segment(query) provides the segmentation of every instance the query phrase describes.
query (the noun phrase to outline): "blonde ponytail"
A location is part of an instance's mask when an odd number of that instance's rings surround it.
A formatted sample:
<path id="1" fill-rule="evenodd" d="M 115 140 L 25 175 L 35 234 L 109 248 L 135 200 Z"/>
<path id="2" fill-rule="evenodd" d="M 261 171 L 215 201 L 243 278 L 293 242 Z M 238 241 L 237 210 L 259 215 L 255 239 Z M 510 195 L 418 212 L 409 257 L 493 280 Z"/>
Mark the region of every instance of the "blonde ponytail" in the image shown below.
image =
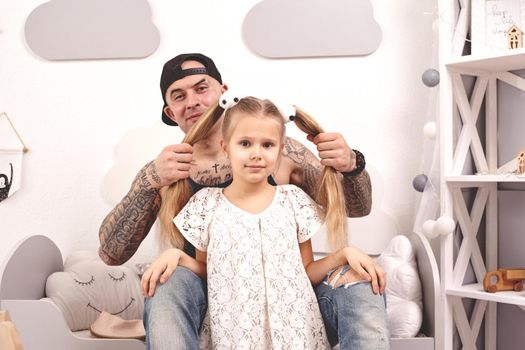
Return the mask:
<path id="1" fill-rule="evenodd" d="M 160 191 L 161 199 L 161 205 L 158 216 L 160 221 L 161 231 L 160 237 L 163 244 L 169 244 L 174 247 L 182 249 L 184 245 L 184 238 L 173 222 L 173 218 L 181 211 L 193 194 L 193 191 L 188 179 L 184 179 L 176 182 L 167 187 L 163 187 Z M 218 106 L 216 102 L 197 122 L 186 135 L 182 142 L 193 145 L 202 140 L 207 138 L 214 126 L 221 117 L 223 113 L 223 109 Z"/>
<path id="2" fill-rule="evenodd" d="M 340 179 L 340 174 L 332 167 L 324 166 L 319 183 L 313 199 L 325 209 L 325 217 L 328 241 L 331 248 L 335 250 L 347 245 L 347 216 L 344 193 Z M 324 132 L 318 123 L 313 118 L 303 111 L 296 107 L 296 115 L 294 121 L 299 129 L 309 135 L 314 135 Z"/>

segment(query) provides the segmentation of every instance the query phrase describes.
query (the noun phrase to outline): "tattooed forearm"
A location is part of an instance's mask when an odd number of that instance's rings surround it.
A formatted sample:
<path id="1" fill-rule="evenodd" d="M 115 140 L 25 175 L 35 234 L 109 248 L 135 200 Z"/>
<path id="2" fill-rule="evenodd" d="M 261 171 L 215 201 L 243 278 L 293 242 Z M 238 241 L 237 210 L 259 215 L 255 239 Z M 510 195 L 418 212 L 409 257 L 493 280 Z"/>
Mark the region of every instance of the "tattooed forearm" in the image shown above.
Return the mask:
<path id="1" fill-rule="evenodd" d="M 151 185 L 148 175 L 155 181 L 156 170 L 153 164 L 149 162 L 138 174 L 134 181 L 130 190 L 120 203 L 107 215 L 102 224 L 99 233 L 100 245 L 99 254 L 103 261 L 111 265 L 116 265 L 124 263 L 135 253 L 143 239 L 145 238 L 154 222 L 160 207 L 160 196 L 157 189 L 150 189 Z"/>
<path id="2" fill-rule="evenodd" d="M 322 171 L 322 167 L 315 155 L 299 142 L 287 137 L 283 151 L 283 156 L 287 157 L 293 161 L 295 165 L 296 171 L 300 175 L 293 183 L 300 187 L 313 198 L 316 198 L 315 193 L 318 187 L 319 181 Z M 369 175 L 365 169 L 361 174 L 354 176 L 341 176 L 344 194 L 346 202 L 347 215 L 350 217 L 360 217 L 370 214 L 372 202 L 371 193 L 371 184 Z"/>
<path id="3" fill-rule="evenodd" d="M 363 170 L 359 175 L 353 176 L 343 176 L 343 190 L 345 195 L 348 217 L 360 217 L 368 215 L 370 213 L 372 205 L 372 189 L 369 175 L 367 171 Z"/>

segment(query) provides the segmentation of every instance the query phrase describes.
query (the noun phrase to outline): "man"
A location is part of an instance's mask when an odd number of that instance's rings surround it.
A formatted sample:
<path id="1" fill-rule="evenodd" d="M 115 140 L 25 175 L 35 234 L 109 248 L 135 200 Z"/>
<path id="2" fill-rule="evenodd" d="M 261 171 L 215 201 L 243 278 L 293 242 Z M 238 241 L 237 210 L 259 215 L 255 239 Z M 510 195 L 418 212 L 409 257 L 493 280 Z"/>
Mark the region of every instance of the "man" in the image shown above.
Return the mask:
<path id="1" fill-rule="evenodd" d="M 154 223 L 161 204 L 160 189 L 188 176 L 194 183 L 194 191 L 205 186 L 222 186 L 231 176 L 229 163 L 220 147 L 220 133 L 214 132 L 209 138 L 194 145 L 176 144 L 165 147 L 156 159 L 145 165 L 138 173 L 128 193 L 103 221 L 99 234 L 101 244 L 98 255 L 108 264 L 122 264 L 134 254 Z M 367 256 L 355 248 L 347 247 L 328 257 L 339 265 L 350 264 L 352 269 L 339 269 L 330 282 L 336 286 L 362 280 L 371 281 L 373 293 L 367 284 L 359 283 L 347 288 L 338 288 L 322 283 L 315 287 L 331 344 L 340 343 L 342 349 L 388 348 L 388 332 L 386 328 L 383 292 L 385 287 L 385 273 Z M 175 249 L 176 256 L 170 256 L 150 271 L 149 296 L 146 300 L 144 321 L 147 334 L 147 346 L 151 349 L 198 349 L 198 332 L 207 307 L 206 283 L 183 266 L 194 262 L 194 248 L 186 241 L 183 249 Z M 317 145 L 320 161 L 303 145 L 294 139 L 287 138 L 279 168 L 272 178 L 278 184 L 294 183 L 312 196 L 323 166 L 331 166 L 343 174 L 342 181 L 347 202 L 348 216 L 366 216 L 371 210 L 371 185 L 362 154 L 350 148 L 342 136 L 336 133 L 322 133 L 308 139 Z M 182 54 L 165 63 L 161 77 L 161 91 L 164 102 L 162 120 L 169 125 L 179 126 L 186 134 L 199 118 L 228 88 L 212 60 L 201 54 Z"/>

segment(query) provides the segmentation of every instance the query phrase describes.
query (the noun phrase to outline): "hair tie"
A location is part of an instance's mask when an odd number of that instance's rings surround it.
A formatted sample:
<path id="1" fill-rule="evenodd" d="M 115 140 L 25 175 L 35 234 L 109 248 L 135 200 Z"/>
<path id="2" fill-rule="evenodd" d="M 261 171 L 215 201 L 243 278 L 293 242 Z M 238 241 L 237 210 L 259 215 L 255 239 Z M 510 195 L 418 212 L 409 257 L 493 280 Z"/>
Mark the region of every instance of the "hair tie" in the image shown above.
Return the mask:
<path id="1" fill-rule="evenodd" d="M 226 110 L 236 105 L 246 95 L 239 95 L 239 93 L 230 90 L 226 90 L 221 96 L 219 100 L 219 106 L 225 110 Z M 276 107 L 283 118 L 285 123 L 287 123 L 294 120 L 296 116 L 296 107 L 288 103 L 282 103 L 278 101 L 276 103 L 272 98 L 272 102 Z"/>
<path id="2" fill-rule="evenodd" d="M 225 110 L 226 110 L 232 107 L 237 104 L 242 97 L 235 92 L 228 90 L 226 90 L 221 96 L 219 100 L 219 105 Z"/>
<path id="3" fill-rule="evenodd" d="M 287 103 L 273 102 L 273 99 L 272 101 L 277 108 L 284 119 L 284 123 L 287 123 L 294 120 L 296 117 L 296 109 L 294 105 Z"/>

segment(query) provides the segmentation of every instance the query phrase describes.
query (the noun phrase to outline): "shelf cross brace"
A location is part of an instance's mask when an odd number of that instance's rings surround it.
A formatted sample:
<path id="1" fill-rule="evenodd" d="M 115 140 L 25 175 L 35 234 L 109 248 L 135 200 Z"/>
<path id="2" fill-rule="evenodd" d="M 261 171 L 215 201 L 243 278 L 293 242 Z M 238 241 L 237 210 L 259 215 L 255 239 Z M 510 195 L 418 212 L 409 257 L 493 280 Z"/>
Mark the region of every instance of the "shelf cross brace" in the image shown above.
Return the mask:
<path id="1" fill-rule="evenodd" d="M 488 167 L 482 144 L 476 129 L 476 125 L 489 80 L 488 76 L 481 76 L 476 79 L 470 103 L 460 73 L 452 73 L 451 75 L 455 99 L 463 125 L 457 144 L 453 162 L 453 172 L 456 174 L 462 174 L 462 168 L 465 163 L 465 161 L 470 147 L 478 172 L 483 172 L 488 171 Z"/>
<path id="2" fill-rule="evenodd" d="M 462 344 L 462 349 L 466 350 L 477 349 L 476 344 L 476 340 L 478 337 L 484 315 L 488 302 L 483 300 L 477 300 L 472 313 L 470 322 L 469 323 L 465 309 L 463 305 L 462 298 L 458 297 L 450 297 L 452 305 L 455 322 Z"/>
<path id="3" fill-rule="evenodd" d="M 482 255 L 476 238 L 484 212 L 490 192 L 489 188 L 480 187 L 477 191 L 471 211 L 470 216 L 460 187 L 452 189 L 453 197 L 456 204 L 454 209 L 463 237 L 462 243 L 459 251 L 454 269 L 454 284 L 457 286 L 462 286 L 469 261 L 471 261 L 478 282 L 482 282 L 486 272 Z"/>

